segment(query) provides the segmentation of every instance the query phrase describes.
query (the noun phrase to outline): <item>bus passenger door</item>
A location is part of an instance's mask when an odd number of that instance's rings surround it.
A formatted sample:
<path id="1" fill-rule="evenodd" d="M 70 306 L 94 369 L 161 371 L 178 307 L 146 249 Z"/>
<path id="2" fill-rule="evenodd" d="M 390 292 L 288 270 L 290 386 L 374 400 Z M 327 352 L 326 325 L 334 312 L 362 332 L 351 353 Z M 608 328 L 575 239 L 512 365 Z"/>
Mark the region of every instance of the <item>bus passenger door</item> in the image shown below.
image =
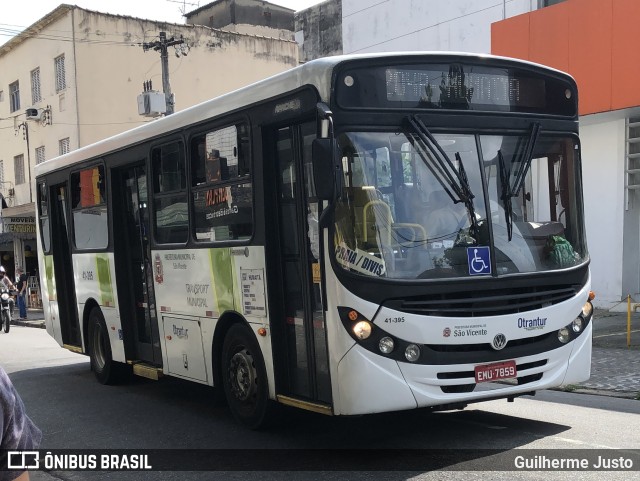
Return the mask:
<path id="1" fill-rule="evenodd" d="M 148 233 L 149 227 L 148 193 L 144 164 L 113 170 L 114 230 L 114 253 L 121 321 L 125 337 L 126 355 L 133 360 L 147 362 L 158 366 L 162 365 L 155 301 L 152 266 Z"/>
<path id="2" fill-rule="evenodd" d="M 53 261 L 59 320 L 63 345 L 81 347 L 82 343 L 77 308 L 69 231 L 69 221 L 67 205 L 68 201 L 68 187 L 67 182 L 51 186 L 51 239 L 52 245 L 51 250 Z"/>
<path id="3" fill-rule="evenodd" d="M 325 324 L 321 293 L 317 228 L 318 208 L 314 196 L 311 174 L 311 144 L 316 135 L 316 121 L 267 132 L 267 138 L 275 139 L 276 145 L 269 146 L 267 152 L 274 152 L 276 157 L 273 183 L 268 181 L 267 185 L 277 185 L 274 201 L 277 208 L 267 209 L 267 215 L 278 216 L 274 219 L 267 218 L 267 225 L 278 225 L 278 231 L 272 233 L 271 242 L 267 245 L 268 259 L 279 258 L 272 268 L 279 273 L 279 279 L 271 285 L 276 286 L 270 305 L 274 306 L 273 321 L 276 325 L 274 355 L 280 381 L 276 387 L 280 394 L 327 405 L 331 404 L 331 396 Z"/>

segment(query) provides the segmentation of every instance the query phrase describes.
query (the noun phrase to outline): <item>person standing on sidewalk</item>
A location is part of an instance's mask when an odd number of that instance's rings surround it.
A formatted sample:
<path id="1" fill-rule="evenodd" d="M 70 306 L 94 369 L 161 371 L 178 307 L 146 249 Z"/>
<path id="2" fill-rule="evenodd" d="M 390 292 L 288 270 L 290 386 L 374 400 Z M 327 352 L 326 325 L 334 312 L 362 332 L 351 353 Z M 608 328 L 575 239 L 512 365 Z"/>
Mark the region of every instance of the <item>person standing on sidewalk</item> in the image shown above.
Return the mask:
<path id="1" fill-rule="evenodd" d="M 25 320 L 27 319 L 26 297 L 27 283 L 28 276 L 27 276 L 19 265 L 16 269 L 17 278 L 16 287 L 18 291 L 17 297 L 17 301 L 19 312 L 20 319 Z"/>

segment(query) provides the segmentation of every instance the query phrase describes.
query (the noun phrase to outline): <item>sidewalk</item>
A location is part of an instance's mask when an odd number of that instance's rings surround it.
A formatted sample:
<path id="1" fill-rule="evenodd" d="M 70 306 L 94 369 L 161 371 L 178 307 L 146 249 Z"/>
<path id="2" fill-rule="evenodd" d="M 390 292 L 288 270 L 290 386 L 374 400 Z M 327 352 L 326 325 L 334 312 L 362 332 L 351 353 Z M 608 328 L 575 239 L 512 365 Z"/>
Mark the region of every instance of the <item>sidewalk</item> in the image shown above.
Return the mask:
<path id="1" fill-rule="evenodd" d="M 627 313 L 596 309 L 594 313 L 593 328 L 593 345 L 591 375 L 589 380 L 578 384 L 565 387 L 564 390 L 584 393 L 605 395 L 635 399 L 640 399 L 640 313 L 631 313 L 631 347 L 627 348 Z M 13 320 L 11 324 L 39 328 L 46 328 L 42 309 L 28 309 L 28 320 Z"/>
<path id="2" fill-rule="evenodd" d="M 27 309 L 27 320 L 14 319 L 18 314 L 18 310 L 17 305 L 14 309 L 14 318 L 11 323 L 11 325 L 17 325 L 31 327 L 42 328 L 46 328 L 44 318 L 43 310 L 31 308 Z"/>
<path id="3" fill-rule="evenodd" d="M 575 386 L 571 386 L 569 390 L 637 399 L 640 399 L 640 313 L 631 312 L 631 345 L 627 348 L 627 313 L 596 309 L 594 313 L 593 328 L 593 347 L 591 373 L 590 379 Z"/>

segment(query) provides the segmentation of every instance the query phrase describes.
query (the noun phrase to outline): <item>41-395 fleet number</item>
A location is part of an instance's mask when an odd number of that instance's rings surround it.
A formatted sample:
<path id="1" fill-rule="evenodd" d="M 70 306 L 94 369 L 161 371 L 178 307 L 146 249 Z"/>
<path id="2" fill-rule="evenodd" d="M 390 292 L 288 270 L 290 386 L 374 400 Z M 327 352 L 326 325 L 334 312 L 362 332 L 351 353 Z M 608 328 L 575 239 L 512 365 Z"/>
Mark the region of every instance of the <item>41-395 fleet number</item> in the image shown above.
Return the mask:
<path id="1" fill-rule="evenodd" d="M 403 317 L 395 317 L 391 318 L 385 318 L 384 321 L 386 323 L 401 323 L 405 322 L 405 318 Z"/>

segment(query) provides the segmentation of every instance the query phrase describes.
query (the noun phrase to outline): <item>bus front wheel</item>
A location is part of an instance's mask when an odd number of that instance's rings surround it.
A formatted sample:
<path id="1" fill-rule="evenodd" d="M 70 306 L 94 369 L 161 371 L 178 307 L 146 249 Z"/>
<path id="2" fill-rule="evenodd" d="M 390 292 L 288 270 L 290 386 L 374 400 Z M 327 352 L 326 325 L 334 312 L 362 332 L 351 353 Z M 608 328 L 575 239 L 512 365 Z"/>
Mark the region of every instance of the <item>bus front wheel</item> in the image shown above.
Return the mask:
<path id="1" fill-rule="evenodd" d="M 263 427 L 269 419 L 269 414 L 272 409 L 271 403 L 268 397 L 268 385 L 265 364 L 259 347 L 252 332 L 245 326 L 241 324 L 235 324 L 230 328 L 225 337 L 222 352 L 222 381 L 226 398 L 230 409 L 234 417 L 241 423 L 252 429 Z"/>
<path id="2" fill-rule="evenodd" d="M 124 382 L 128 379 L 130 370 L 127 365 L 113 361 L 109 337 L 104 317 L 99 307 L 94 307 L 90 313 L 88 326 L 89 338 L 89 351 L 91 368 L 100 384 L 116 384 Z"/>

